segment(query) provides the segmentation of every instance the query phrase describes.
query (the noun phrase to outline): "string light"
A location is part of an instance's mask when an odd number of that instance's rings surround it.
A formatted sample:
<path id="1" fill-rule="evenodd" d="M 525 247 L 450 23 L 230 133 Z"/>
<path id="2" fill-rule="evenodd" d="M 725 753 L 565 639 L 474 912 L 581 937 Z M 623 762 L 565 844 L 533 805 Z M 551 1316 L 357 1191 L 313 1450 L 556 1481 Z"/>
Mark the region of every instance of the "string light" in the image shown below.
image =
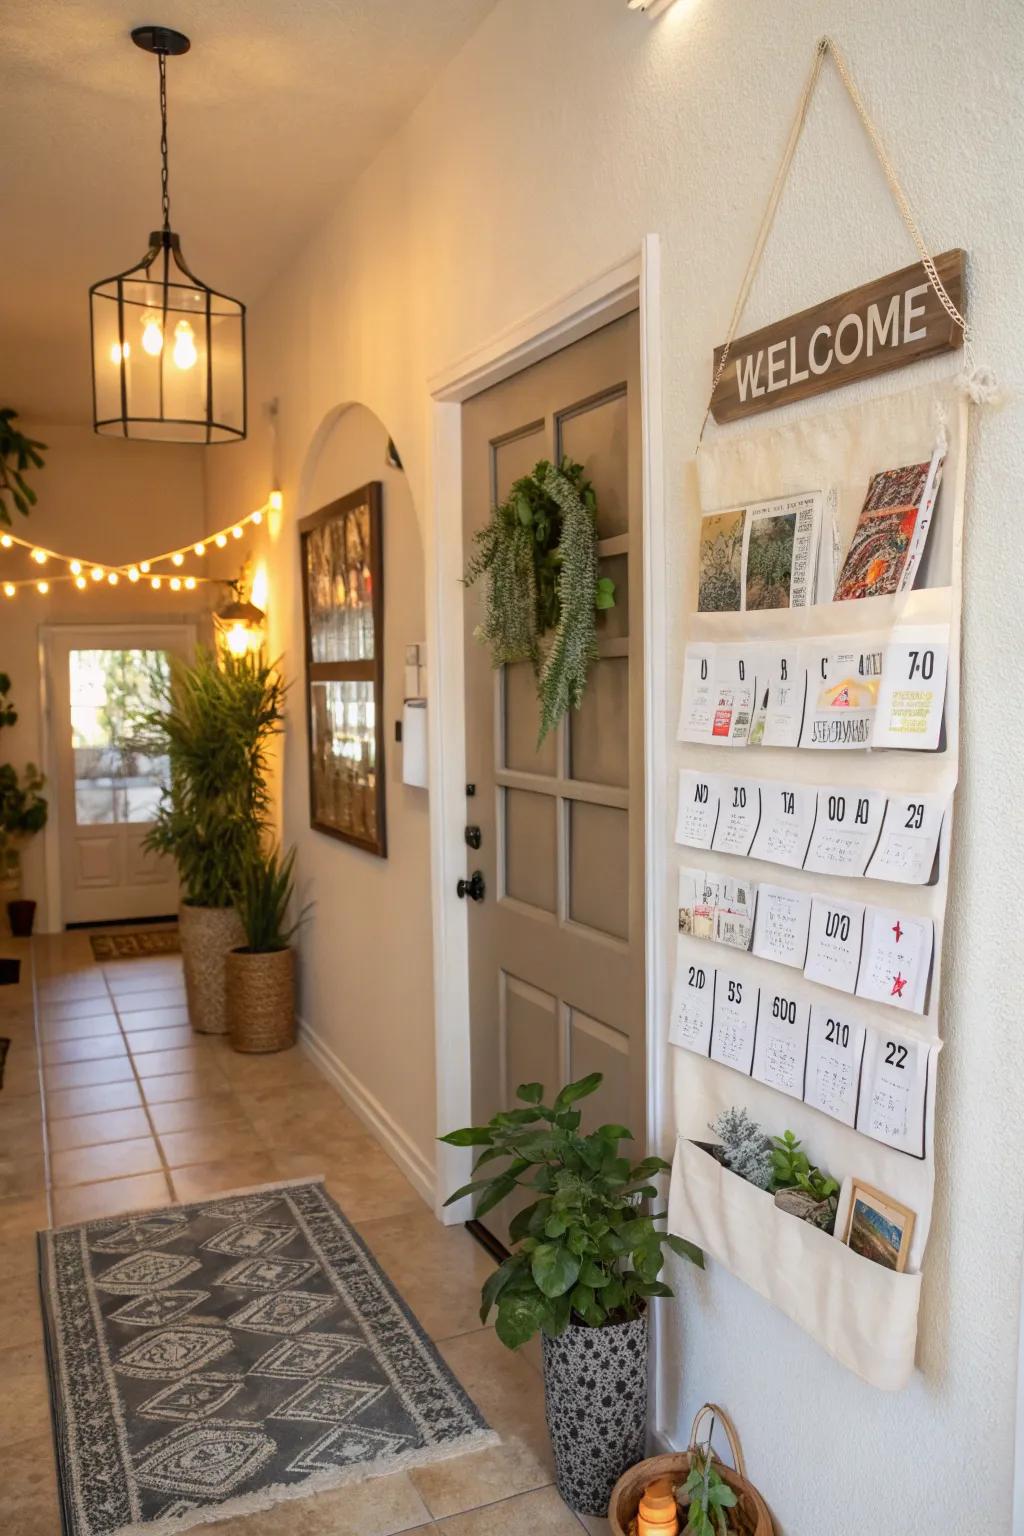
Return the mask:
<path id="1" fill-rule="evenodd" d="M 12 548 L 13 540 L 9 534 L 0 535 L 0 546 L 6 549 Z"/>
<path id="2" fill-rule="evenodd" d="M 37 591 L 43 596 L 49 592 L 49 582 L 42 580 L 37 583 Z"/>
<path id="3" fill-rule="evenodd" d="M 137 583 L 140 578 L 140 571 L 138 567 L 133 565 L 128 572 L 128 578 L 131 583 Z"/>
<path id="4" fill-rule="evenodd" d="M 31 557 L 37 564 L 42 565 L 46 563 L 48 557 L 47 552 L 39 548 L 32 549 Z"/>
<path id="5" fill-rule="evenodd" d="M 13 583 L 9 582 L 5 582 L 3 587 L 4 595 L 8 598 L 13 598 L 15 595 L 16 589 Z"/>
<path id="6" fill-rule="evenodd" d="M 262 511 L 256 511 L 251 516 L 250 520 L 253 525 L 258 525 L 262 523 Z"/>
<path id="7" fill-rule="evenodd" d="M 241 539 L 243 535 L 243 530 L 241 526 L 237 525 L 231 529 L 233 539 Z"/>
<path id="8" fill-rule="evenodd" d="M 86 578 L 80 574 L 75 577 L 75 586 L 80 590 L 84 590 L 87 586 Z"/>
<path id="9" fill-rule="evenodd" d="M 215 536 L 214 542 L 218 548 L 225 548 L 228 539 L 224 533 L 220 533 Z"/>
<path id="10" fill-rule="evenodd" d="M 269 493 L 268 504 L 270 509 L 276 512 L 280 512 L 283 507 L 283 493 L 278 489 L 274 489 Z"/>
<path id="11" fill-rule="evenodd" d="M 75 559 L 70 562 L 69 568 L 72 575 L 76 577 L 80 576 L 82 570 L 82 566 L 79 560 Z"/>
<path id="12" fill-rule="evenodd" d="M 115 587 L 119 581 L 119 575 L 115 570 L 108 573 L 107 578 L 108 584 Z"/>
<path id="13" fill-rule="evenodd" d="M 198 556 L 204 556 L 206 552 L 206 546 L 203 542 L 198 542 L 194 545 L 193 550 L 194 554 Z"/>
<path id="14" fill-rule="evenodd" d="M 176 551 L 171 558 L 173 563 L 176 567 L 180 567 L 184 562 L 184 556 L 180 551 Z"/>
<path id="15" fill-rule="evenodd" d="M 195 590 L 197 583 L 195 577 L 190 575 L 185 578 L 184 583 L 186 590 Z"/>
<path id="16" fill-rule="evenodd" d="M 139 568 L 143 574 L 147 574 L 150 572 L 151 566 L 149 561 L 142 561 Z"/>
<path id="17" fill-rule="evenodd" d="M 181 590 L 182 582 L 180 578 L 176 576 L 171 578 L 169 583 L 171 590 L 176 591 Z"/>
<path id="18" fill-rule="evenodd" d="M 157 576 L 152 576 L 150 583 L 152 590 L 159 590 L 162 584 L 161 577 Z"/>

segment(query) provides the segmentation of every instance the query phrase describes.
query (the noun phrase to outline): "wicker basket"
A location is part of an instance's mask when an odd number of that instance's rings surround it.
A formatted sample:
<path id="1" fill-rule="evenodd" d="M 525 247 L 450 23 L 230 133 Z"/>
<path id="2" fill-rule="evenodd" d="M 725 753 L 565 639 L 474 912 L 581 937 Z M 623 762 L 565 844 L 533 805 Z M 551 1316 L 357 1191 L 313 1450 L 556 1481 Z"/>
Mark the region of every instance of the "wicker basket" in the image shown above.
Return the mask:
<path id="1" fill-rule="evenodd" d="M 689 1442 L 691 1449 L 697 1444 L 700 1425 L 706 1415 L 711 1415 L 721 1423 L 728 1441 L 733 1462 L 732 1469 L 715 1456 L 716 1468 L 720 1476 L 738 1495 L 737 1505 L 728 1512 L 735 1526 L 747 1536 L 774 1536 L 774 1526 L 766 1504 L 752 1484 L 746 1479 L 743 1455 L 734 1426 L 722 1409 L 713 1404 L 705 1404 L 695 1416 Z M 677 1488 L 686 1480 L 690 1467 L 691 1456 L 689 1452 L 659 1455 L 639 1463 L 622 1476 L 612 1492 L 608 1516 L 614 1536 L 629 1536 L 631 1522 L 635 1521 L 642 1492 L 656 1478 L 669 1477 Z"/>
<path id="2" fill-rule="evenodd" d="M 234 948 L 226 957 L 227 1021 L 230 1042 L 235 1050 L 247 1053 L 258 1053 L 279 1051 L 295 1045 L 296 1027 L 294 1003 L 294 954 L 290 948 L 271 952 L 254 952 Z"/>
<path id="3" fill-rule="evenodd" d="M 226 1033 L 225 1006 L 225 955 L 245 939 L 240 919 L 234 908 L 210 908 L 182 903 L 179 912 L 179 933 L 182 951 L 189 1018 L 193 1031 L 205 1034 L 222 1034 Z"/>

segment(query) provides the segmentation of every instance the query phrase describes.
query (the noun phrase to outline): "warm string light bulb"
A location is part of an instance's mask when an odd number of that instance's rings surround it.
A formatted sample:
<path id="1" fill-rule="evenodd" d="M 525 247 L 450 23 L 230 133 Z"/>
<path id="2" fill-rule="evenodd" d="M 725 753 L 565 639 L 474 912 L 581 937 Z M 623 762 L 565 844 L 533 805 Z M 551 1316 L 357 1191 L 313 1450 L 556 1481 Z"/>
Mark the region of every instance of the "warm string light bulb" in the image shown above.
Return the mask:
<path id="1" fill-rule="evenodd" d="M 231 529 L 231 533 L 232 537 L 237 540 L 242 538 L 243 534 L 243 530 L 241 526 L 237 525 Z"/>
<path id="2" fill-rule="evenodd" d="M 174 553 L 171 558 L 174 565 L 180 567 L 184 562 L 184 556 L 180 551 Z"/>
<path id="3" fill-rule="evenodd" d="M 262 511 L 258 510 L 251 515 L 250 520 L 253 525 L 258 525 L 262 523 Z"/>
<path id="4" fill-rule="evenodd" d="M 214 542 L 218 548 L 224 548 L 228 542 L 225 534 L 221 533 L 216 536 Z"/>
<path id="5" fill-rule="evenodd" d="M 150 562 L 144 561 L 140 563 L 139 570 L 144 574 L 148 574 L 150 570 Z"/>
<path id="6" fill-rule="evenodd" d="M 136 566 L 129 567 L 128 578 L 131 583 L 137 583 L 140 578 L 140 569 Z"/>
<path id="7" fill-rule="evenodd" d="M 193 329 L 187 320 L 180 320 L 175 327 L 175 339 L 172 351 L 173 360 L 178 369 L 187 370 L 194 366 L 198 358 Z"/>
<path id="8" fill-rule="evenodd" d="M 5 597 L 12 598 L 15 596 L 16 590 L 14 584 L 10 582 L 5 582 L 3 588 Z"/>
<path id="9" fill-rule="evenodd" d="M 195 576 L 187 576 L 184 581 L 185 590 L 195 590 L 197 583 Z"/>
<path id="10" fill-rule="evenodd" d="M 143 328 L 142 339 L 142 345 L 145 352 L 149 355 L 155 357 L 159 356 L 163 347 L 163 332 L 159 316 L 151 311 L 145 311 L 140 319 Z"/>
<path id="11" fill-rule="evenodd" d="M 80 590 L 84 590 L 87 586 L 86 578 L 80 574 L 75 577 L 75 586 Z"/>
<path id="12" fill-rule="evenodd" d="M 206 544 L 198 541 L 193 548 L 196 556 L 204 556 L 206 552 Z"/>
<path id="13" fill-rule="evenodd" d="M 107 576 L 108 585 L 115 586 L 119 583 L 119 574 L 115 571 L 111 571 Z"/>
<path id="14" fill-rule="evenodd" d="M 176 591 L 181 590 L 182 584 L 181 578 L 175 576 L 171 578 L 169 583 L 171 590 Z"/>
<path id="15" fill-rule="evenodd" d="M 269 493 L 268 504 L 270 509 L 276 512 L 280 512 L 283 507 L 283 493 L 278 489 L 274 489 Z"/>
<path id="16" fill-rule="evenodd" d="M 99 582 L 103 580 L 105 573 L 103 568 L 99 566 L 94 566 L 90 572 L 91 578 L 94 582 Z"/>
<path id="17" fill-rule="evenodd" d="M 152 590 L 160 590 L 162 583 L 161 577 L 157 576 L 152 576 L 150 583 Z"/>
<path id="18" fill-rule="evenodd" d="M 10 549 L 13 544 L 13 540 L 11 536 L 7 534 L 0 535 L 0 545 L 5 549 Z"/>
<path id="19" fill-rule="evenodd" d="M 37 591 L 42 595 L 48 594 L 49 588 L 49 582 L 42 580 L 37 583 Z"/>
<path id="20" fill-rule="evenodd" d="M 81 562 L 76 559 L 71 561 L 69 567 L 70 571 L 73 576 L 77 577 L 81 574 L 82 568 Z"/>
<path id="21" fill-rule="evenodd" d="M 37 564 L 41 565 L 45 564 L 48 558 L 47 552 L 39 548 L 34 548 L 31 553 L 31 557 Z"/>

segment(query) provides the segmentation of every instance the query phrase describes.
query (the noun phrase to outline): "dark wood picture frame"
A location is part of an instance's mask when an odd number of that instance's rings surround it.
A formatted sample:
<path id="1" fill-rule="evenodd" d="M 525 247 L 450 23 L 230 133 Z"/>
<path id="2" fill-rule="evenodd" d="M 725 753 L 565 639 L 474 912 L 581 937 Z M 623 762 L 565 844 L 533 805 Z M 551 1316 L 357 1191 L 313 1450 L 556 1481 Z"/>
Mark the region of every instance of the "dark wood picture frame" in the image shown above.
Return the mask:
<path id="1" fill-rule="evenodd" d="M 384 669 L 384 624 L 382 482 L 373 481 L 319 509 L 298 523 L 305 641 L 307 738 L 309 769 L 310 826 L 314 829 L 382 857 L 387 858 L 385 790 Z M 367 509 L 373 636 L 372 658 L 321 662 L 314 659 L 314 637 L 311 622 L 309 547 L 310 535 L 333 522 L 345 523 L 352 513 Z M 356 682 L 372 684 L 374 708 L 374 733 L 373 835 L 362 834 L 328 818 L 326 806 L 318 802 L 318 788 L 313 697 L 315 685 L 336 682 Z"/>

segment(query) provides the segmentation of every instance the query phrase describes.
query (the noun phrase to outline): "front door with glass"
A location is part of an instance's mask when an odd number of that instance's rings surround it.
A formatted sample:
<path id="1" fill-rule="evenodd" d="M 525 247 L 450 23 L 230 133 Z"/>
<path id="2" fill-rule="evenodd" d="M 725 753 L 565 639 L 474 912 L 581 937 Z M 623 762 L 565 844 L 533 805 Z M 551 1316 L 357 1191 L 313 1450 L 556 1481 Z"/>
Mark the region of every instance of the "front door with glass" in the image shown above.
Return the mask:
<path id="1" fill-rule="evenodd" d="M 149 853 L 143 846 L 167 778 L 167 758 L 147 750 L 135 719 L 155 703 L 172 654 L 188 655 L 194 642 L 191 626 L 56 630 L 49 642 L 50 726 L 56 783 L 51 787 L 56 811 L 54 823 L 59 845 L 61 923 L 98 923 L 156 917 L 175 913 L 178 902 L 178 880 L 172 860 Z"/>

